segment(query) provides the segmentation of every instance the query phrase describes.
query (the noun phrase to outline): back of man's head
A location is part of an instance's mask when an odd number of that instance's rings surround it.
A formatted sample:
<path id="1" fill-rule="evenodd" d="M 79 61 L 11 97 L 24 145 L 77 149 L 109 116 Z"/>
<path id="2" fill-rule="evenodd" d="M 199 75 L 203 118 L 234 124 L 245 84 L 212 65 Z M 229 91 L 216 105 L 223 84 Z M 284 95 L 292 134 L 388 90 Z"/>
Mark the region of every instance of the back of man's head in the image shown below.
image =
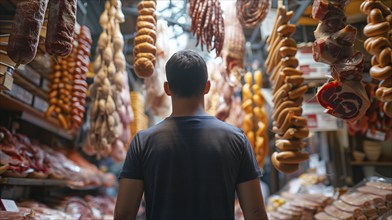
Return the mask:
<path id="1" fill-rule="evenodd" d="M 208 74 L 207 67 L 205 62 L 201 56 L 195 52 L 190 50 L 184 50 L 175 53 L 168 61 L 165 68 L 166 70 L 166 75 L 170 90 L 173 96 L 180 97 L 193 97 L 202 96 L 204 93 L 205 86 L 208 79 Z"/>

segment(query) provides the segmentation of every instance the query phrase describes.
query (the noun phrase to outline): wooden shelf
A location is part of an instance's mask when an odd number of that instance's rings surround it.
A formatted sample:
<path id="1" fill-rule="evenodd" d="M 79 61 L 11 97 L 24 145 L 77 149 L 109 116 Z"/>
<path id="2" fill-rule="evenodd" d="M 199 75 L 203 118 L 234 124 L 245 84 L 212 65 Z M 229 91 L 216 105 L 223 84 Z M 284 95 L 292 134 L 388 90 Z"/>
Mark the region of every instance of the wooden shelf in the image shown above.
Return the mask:
<path id="1" fill-rule="evenodd" d="M 64 129 L 60 126 L 59 122 L 54 118 L 45 118 L 43 113 L 26 104 L 25 104 L 10 96 L 2 93 L 0 93 L 0 104 L 1 102 L 0 110 L 5 111 L 9 111 L 16 112 L 20 113 L 20 119 L 27 122 L 31 123 L 48 131 L 59 136 L 68 140 L 75 140 L 75 133 Z"/>
<path id="2" fill-rule="evenodd" d="M 100 188 L 97 186 L 76 186 L 78 185 L 73 182 L 68 180 L 45 179 L 24 178 L 18 178 L 6 177 L 4 178 L 0 177 L 0 185 L 7 185 L 28 186 L 49 186 L 66 187 L 75 190 L 94 190 Z"/>
<path id="3" fill-rule="evenodd" d="M 351 165 L 354 166 L 392 166 L 392 161 L 364 161 L 360 162 L 356 161 L 351 161 Z"/>

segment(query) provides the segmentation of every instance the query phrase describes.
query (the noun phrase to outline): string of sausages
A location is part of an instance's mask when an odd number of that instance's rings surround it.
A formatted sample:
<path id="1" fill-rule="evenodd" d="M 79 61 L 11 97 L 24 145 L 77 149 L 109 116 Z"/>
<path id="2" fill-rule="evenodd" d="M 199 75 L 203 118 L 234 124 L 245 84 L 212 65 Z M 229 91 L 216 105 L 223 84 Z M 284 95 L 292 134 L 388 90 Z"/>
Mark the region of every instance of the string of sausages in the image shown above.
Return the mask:
<path id="1" fill-rule="evenodd" d="M 260 24 L 265 18 L 268 13 L 269 10 L 271 5 L 271 0 L 237 0 L 236 3 L 237 15 L 242 25 L 247 28 L 253 28 Z"/>
<path id="2" fill-rule="evenodd" d="M 371 61 L 372 66 L 369 72 L 372 78 L 380 81 L 375 94 L 378 99 L 384 103 L 383 107 L 384 113 L 391 117 L 392 117 L 392 30 L 392 16 L 391 9 L 389 8 L 380 1 L 376 0 L 366 0 L 360 5 L 361 12 L 367 15 L 367 19 L 368 23 L 363 30 L 364 34 L 369 38 L 364 43 L 364 47 L 369 54 L 373 55 Z"/>
<path id="3" fill-rule="evenodd" d="M 155 12 L 156 8 L 156 0 L 144 0 L 138 3 L 138 10 L 139 14 L 137 20 L 137 32 L 136 36 L 134 40 L 134 69 L 137 76 L 143 78 L 147 78 L 151 76 L 154 72 L 155 68 L 156 56 L 156 18 Z"/>
<path id="4" fill-rule="evenodd" d="M 303 85 L 304 79 L 301 71 L 297 70 L 298 61 L 295 57 L 297 50 L 296 41 L 290 37 L 294 34 L 296 27 L 294 24 L 287 24 L 293 15 L 292 11 L 287 12 L 284 7 L 280 7 L 277 12 L 276 19 L 271 35 L 267 41 L 269 53 L 266 63 L 267 70 L 270 75 L 270 79 L 272 82 L 272 90 L 274 106 L 274 110 L 272 115 L 273 123 L 273 128 L 272 130 L 275 134 L 275 142 L 276 148 L 280 151 L 272 153 L 272 164 L 280 171 L 286 173 L 292 173 L 299 169 L 299 164 L 309 158 L 309 154 L 303 151 L 305 144 L 302 140 L 310 135 L 307 126 L 307 120 L 302 116 L 302 106 L 303 96 L 307 90 L 307 86 Z"/>
<path id="5" fill-rule="evenodd" d="M 265 101 L 264 97 L 261 92 L 262 80 L 262 75 L 261 71 L 256 71 L 253 76 L 251 72 L 247 72 L 244 77 L 245 79 L 245 83 L 242 88 L 242 100 L 243 98 L 242 108 L 245 113 L 243 124 L 243 130 L 249 141 L 252 147 L 256 157 L 256 159 L 260 167 L 263 167 L 264 160 L 268 153 L 269 149 L 268 139 L 267 134 L 268 120 L 268 116 L 266 111 L 264 107 Z"/>
<path id="6" fill-rule="evenodd" d="M 106 157 L 115 154 L 115 159 L 120 160 L 120 156 L 124 159 L 124 142 L 118 140 L 125 133 L 125 137 L 130 137 L 129 126 L 124 127 L 121 118 L 121 114 L 127 114 L 126 109 L 124 105 L 126 97 L 122 96 L 125 81 L 124 78 L 126 64 L 124 55 L 122 51 L 124 43 L 123 37 L 121 34 L 119 23 L 124 22 L 124 16 L 121 10 L 121 1 L 111 1 L 107 0 L 105 3 L 105 9 L 101 15 L 100 22 L 103 31 L 98 39 L 97 56 L 94 62 L 94 72 L 96 72 L 93 83 L 90 87 L 90 95 L 92 102 L 89 112 L 90 122 L 90 126 L 88 142 L 83 149 L 87 154 L 92 155 L 96 154 L 99 159 L 102 156 Z M 126 141 L 128 144 L 128 138 Z M 120 154 L 116 151 L 120 151 Z"/>
<path id="7" fill-rule="evenodd" d="M 223 14 L 219 0 L 190 0 L 190 15 L 192 20 L 191 25 L 191 30 L 193 35 L 196 35 L 196 46 L 200 44 L 202 51 L 205 45 L 207 50 L 209 52 L 214 49 L 217 57 L 220 56 L 223 45 L 224 39 L 224 22 L 222 14 Z"/>
<path id="8" fill-rule="evenodd" d="M 47 112 L 45 114 L 46 117 L 55 116 L 59 121 L 61 126 L 65 129 L 75 129 L 79 128 L 83 121 L 85 109 L 85 99 L 88 86 L 86 80 L 86 74 L 88 70 L 88 66 L 90 62 L 89 58 L 92 41 L 90 32 L 88 28 L 84 26 L 81 26 L 79 35 L 75 34 L 75 38 L 79 40 L 73 42 L 72 50 L 66 58 L 58 57 L 57 63 L 54 64 L 54 73 L 49 75 L 50 83 L 48 95 L 49 105 Z"/>
<path id="9" fill-rule="evenodd" d="M 73 85 L 71 105 L 71 114 L 72 128 L 76 129 L 82 125 L 84 117 L 85 107 L 86 103 L 85 96 L 88 86 L 86 79 L 86 74 L 88 71 L 88 67 L 90 63 L 90 58 L 89 60 L 91 46 L 92 42 L 91 35 L 89 28 L 85 26 L 81 26 L 79 35 L 77 39 L 77 47 L 75 51 L 76 53 L 74 59 L 75 64 L 73 72 Z"/>

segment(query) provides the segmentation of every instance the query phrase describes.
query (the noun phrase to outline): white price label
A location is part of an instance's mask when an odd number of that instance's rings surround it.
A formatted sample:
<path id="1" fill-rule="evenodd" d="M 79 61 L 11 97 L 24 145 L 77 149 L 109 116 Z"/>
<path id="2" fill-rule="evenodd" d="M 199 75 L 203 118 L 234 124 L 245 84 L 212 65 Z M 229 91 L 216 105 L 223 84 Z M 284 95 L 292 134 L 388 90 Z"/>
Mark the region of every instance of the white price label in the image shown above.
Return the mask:
<path id="1" fill-rule="evenodd" d="M 6 211 L 11 212 L 19 212 L 19 210 L 16 204 L 13 200 L 1 199 L 2 206 L 3 206 Z"/>
<path id="2" fill-rule="evenodd" d="M 385 141 L 386 135 L 386 133 L 382 131 L 377 130 L 373 133 L 368 129 L 366 133 L 366 137 L 372 139 L 380 141 Z"/>

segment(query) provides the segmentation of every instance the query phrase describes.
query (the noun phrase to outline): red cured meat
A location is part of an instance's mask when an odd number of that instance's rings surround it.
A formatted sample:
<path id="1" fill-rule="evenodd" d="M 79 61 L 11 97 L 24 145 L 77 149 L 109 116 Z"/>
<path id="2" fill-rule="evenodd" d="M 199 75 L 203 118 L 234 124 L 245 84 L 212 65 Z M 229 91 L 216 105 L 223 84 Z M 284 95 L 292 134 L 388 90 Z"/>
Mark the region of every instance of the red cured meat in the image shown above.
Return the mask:
<path id="1" fill-rule="evenodd" d="M 327 113 L 339 118 L 350 121 L 354 121 L 362 117 L 366 114 L 366 111 L 370 105 L 370 102 L 366 92 L 360 82 L 356 81 L 347 82 L 347 83 L 335 81 L 331 81 L 331 82 L 324 84 L 317 94 L 317 99 L 320 104 L 325 108 Z"/>

